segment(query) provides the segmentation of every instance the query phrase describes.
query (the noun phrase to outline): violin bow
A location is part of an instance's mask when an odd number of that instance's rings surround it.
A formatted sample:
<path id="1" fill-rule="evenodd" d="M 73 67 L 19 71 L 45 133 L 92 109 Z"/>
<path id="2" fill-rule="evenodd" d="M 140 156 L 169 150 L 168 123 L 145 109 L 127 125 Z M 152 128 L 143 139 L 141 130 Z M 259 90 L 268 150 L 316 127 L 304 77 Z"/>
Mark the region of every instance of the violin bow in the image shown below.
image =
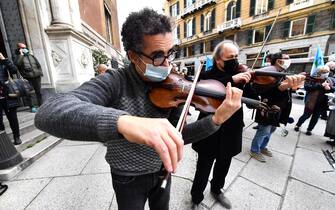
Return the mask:
<path id="1" fill-rule="evenodd" d="M 186 122 L 187 115 L 189 111 L 189 110 L 192 100 L 196 87 L 201 71 L 203 64 L 201 61 L 195 74 L 194 80 L 186 100 L 182 111 L 177 124 L 176 129 L 181 133 L 183 129 Z M 171 175 L 171 174 L 169 171 L 164 178 L 161 185 L 161 188 L 165 189 L 166 188 L 168 179 Z"/>
<path id="2" fill-rule="evenodd" d="M 266 43 L 269 38 L 270 35 L 277 20 L 277 19 L 279 16 L 281 12 L 281 7 L 278 11 L 278 12 L 274 20 L 268 33 L 264 41 L 260 50 L 257 55 L 253 64 L 251 68 L 251 70 L 253 70 L 256 63 L 260 55 L 261 54 Z"/>

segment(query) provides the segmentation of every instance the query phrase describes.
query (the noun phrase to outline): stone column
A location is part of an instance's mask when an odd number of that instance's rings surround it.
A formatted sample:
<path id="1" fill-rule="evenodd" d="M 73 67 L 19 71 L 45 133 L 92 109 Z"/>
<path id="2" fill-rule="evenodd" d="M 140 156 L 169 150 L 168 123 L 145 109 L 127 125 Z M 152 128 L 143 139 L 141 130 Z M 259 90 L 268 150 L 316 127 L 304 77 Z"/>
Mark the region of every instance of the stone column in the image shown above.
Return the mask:
<path id="1" fill-rule="evenodd" d="M 80 14 L 80 10 L 78 0 L 70 0 L 69 2 L 71 18 L 72 25 L 74 29 L 78 31 L 82 31 L 81 19 Z"/>
<path id="2" fill-rule="evenodd" d="M 69 0 L 50 0 L 50 3 L 52 15 L 52 20 L 51 24 L 54 25 L 67 25 L 72 26 L 71 15 L 70 9 Z"/>

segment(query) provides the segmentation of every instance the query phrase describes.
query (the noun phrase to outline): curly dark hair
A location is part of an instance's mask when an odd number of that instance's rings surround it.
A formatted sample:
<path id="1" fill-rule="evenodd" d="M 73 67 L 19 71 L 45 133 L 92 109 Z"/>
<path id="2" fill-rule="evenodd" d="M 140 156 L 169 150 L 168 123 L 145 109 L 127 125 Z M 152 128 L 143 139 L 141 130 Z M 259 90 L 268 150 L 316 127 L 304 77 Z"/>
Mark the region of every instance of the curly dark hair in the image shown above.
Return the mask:
<path id="1" fill-rule="evenodd" d="M 164 15 L 160 14 L 153 10 L 148 8 L 145 8 L 137 12 L 132 12 L 127 18 L 122 27 L 121 35 L 125 51 L 131 50 L 135 52 L 140 52 L 142 47 L 143 37 L 145 35 L 154 35 L 163 33 L 172 32 L 172 26 L 170 18 Z"/>
<path id="2" fill-rule="evenodd" d="M 278 53 L 271 54 L 271 65 L 275 65 L 275 64 L 278 59 L 282 59 L 283 57 L 283 53 L 280 52 L 276 52 Z"/>

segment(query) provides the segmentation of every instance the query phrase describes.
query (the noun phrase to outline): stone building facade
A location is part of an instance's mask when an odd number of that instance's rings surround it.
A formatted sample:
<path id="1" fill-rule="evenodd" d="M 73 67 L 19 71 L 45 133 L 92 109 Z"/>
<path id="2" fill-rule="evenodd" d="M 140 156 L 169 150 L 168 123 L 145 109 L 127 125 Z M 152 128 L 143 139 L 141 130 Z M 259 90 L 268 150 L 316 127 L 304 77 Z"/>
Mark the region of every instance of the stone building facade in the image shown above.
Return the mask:
<path id="1" fill-rule="evenodd" d="M 181 65 L 192 69 L 196 58 L 205 61 L 207 57 L 211 57 L 211 54 L 216 44 L 223 40 L 228 39 L 236 41 L 241 48 L 240 62 L 252 66 L 258 53 L 268 33 L 275 18 L 279 13 L 278 18 L 273 28 L 269 38 L 262 52 L 283 52 L 287 53 L 291 56 L 293 64 L 291 66 L 290 71 L 298 72 L 310 70 L 317 47 L 320 46 L 325 57 L 331 59 L 335 59 L 335 0 L 221 0 L 167 0 L 165 3 L 165 13 L 173 17 L 175 21 L 176 28 L 174 32 L 175 44 L 179 52 L 178 57 L 175 62 Z M 256 62 L 256 67 L 260 66 L 263 53 Z"/>
<path id="2" fill-rule="evenodd" d="M 118 33 L 118 25 L 116 5 L 116 0 L 23 0 L 0 0 L 0 30 L 1 28 L 0 50 L 7 56 L 11 58 L 15 57 L 16 44 L 19 42 L 24 42 L 30 50 L 37 58 L 40 62 L 43 70 L 42 87 L 45 93 L 52 92 L 61 92 L 70 90 L 93 77 L 94 73 L 92 55 L 92 49 L 102 49 L 111 59 L 117 65 L 123 61 L 120 52 L 120 41 Z"/>

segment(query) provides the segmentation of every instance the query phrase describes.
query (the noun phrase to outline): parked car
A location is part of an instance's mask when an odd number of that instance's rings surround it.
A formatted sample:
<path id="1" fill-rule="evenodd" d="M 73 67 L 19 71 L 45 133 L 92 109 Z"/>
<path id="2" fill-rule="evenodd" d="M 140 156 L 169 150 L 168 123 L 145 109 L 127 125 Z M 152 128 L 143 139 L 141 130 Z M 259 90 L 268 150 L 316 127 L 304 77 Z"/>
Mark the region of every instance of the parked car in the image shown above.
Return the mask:
<path id="1" fill-rule="evenodd" d="M 306 94 L 306 89 L 305 91 L 304 87 L 302 87 L 297 90 L 296 91 L 296 96 L 299 98 L 304 99 L 304 98 Z"/>

